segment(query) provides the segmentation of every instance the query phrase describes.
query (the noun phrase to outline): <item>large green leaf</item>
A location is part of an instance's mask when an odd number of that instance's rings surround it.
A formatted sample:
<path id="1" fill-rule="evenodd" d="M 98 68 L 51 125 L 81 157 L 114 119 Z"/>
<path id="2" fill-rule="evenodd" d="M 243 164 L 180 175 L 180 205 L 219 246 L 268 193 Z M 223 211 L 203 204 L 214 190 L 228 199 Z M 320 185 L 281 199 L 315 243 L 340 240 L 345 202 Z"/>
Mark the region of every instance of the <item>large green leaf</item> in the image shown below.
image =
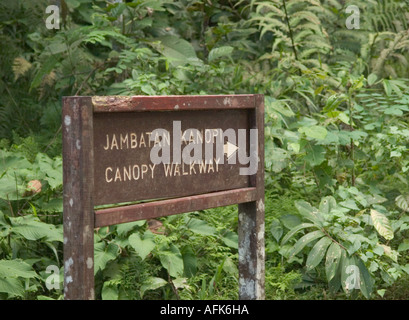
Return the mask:
<path id="1" fill-rule="evenodd" d="M 235 249 L 238 249 L 238 237 L 237 233 L 232 231 L 228 231 L 222 236 L 221 240 L 228 246 Z"/>
<path id="2" fill-rule="evenodd" d="M 41 239 L 51 241 L 57 241 L 62 242 L 63 238 L 62 229 L 57 229 L 54 225 L 45 223 L 40 221 L 32 215 L 27 215 L 27 216 L 12 218 L 12 232 L 19 235 L 28 240 L 35 241 Z"/>
<path id="3" fill-rule="evenodd" d="M 283 238 L 281 242 L 281 245 L 283 245 L 287 243 L 289 239 L 290 239 L 298 232 L 303 229 L 311 227 L 315 227 L 317 226 L 311 223 L 304 223 L 297 226 L 296 226 L 289 231 Z"/>
<path id="4" fill-rule="evenodd" d="M 320 238 L 324 236 L 324 234 L 321 230 L 317 230 L 309 233 L 300 238 L 296 243 L 289 253 L 289 260 L 291 260 L 296 255 L 307 245 L 313 241 Z"/>
<path id="5" fill-rule="evenodd" d="M 193 251 L 192 246 L 188 245 L 184 247 L 183 248 L 181 252 L 183 258 L 184 272 L 185 276 L 187 277 L 191 277 L 195 275 L 197 271 L 197 259 L 195 254 Z"/>
<path id="6" fill-rule="evenodd" d="M 153 233 L 148 230 L 143 234 L 142 238 L 138 232 L 132 234 L 129 238 L 129 243 L 140 257 L 143 261 L 149 253 L 153 250 L 155 246 L 154 237 Z"/>
<path id="7" fill-rule="evenodd" d="M 38 153 L 35 162 L 38 166 L 43 174 L 45 174 L 44 178 L 49 184 L 52 189 L 55 189 L 62 185 L 62 161 L 60 157 L 53 159 L 50 158 L 46 155 L 42 153 Z"/>
<path id="8" fill-rule="evenodd" d="M 17 259 L 13 260 L 0 260 L 0 278 L 15 278 L 19 277 L 27 279 L 38 277 L 37 273 L 33 270 L 31 266 L 25 262 L 21 260 L 15 260 Z"/>
<path id="9" fill-rule="evenodd" d="M 271 224 L 270 230 L 273 236 L 278 243 L 281 238 L 283 233 L 283 229 L 282 225 L 278 219 L 274 219 Z"/>
<path id="10" fill-rule="evenodd" d="M 354 289 L 356 289 L 351 286 L 355 286 L 359 285 L 359 281 L 357 282 L 359 275 L 357 272 L 359 270 L 356 266 L 354 256 L 350 257 L 345 254 L 341 254 L 341 284 L 344 291 L 344 292 L 349 293 Z"/>
<path id="11" fill-rule="evenodd" d="M 326 150 L 323 146 L 317 145 L 312 145 L 312 144 L 308 142 L 305 146 L 306 153 L 305 158 L 306 161 L 312 166 L 317 166 L 321 164 L 325 159 L 325 156 Z"/>
<path id="12" fill-rule="evenodd" d="M 318 140 L 322 140 L 326 138 L 327 132 L 326 128 L 321 126 L 315 125 L 311 126 L 306 126 L 299 128 L 298 132 L 304 133 L 307 137 L 312 138 Z"/>
<path id="13" fill-rule="evenodd" d="M 373 224 L 378 233 L 387 240 L 390 240 L 394 238 L 394 235 L 393 230 L 388 218 L 386 216 L 379 212 L 373 209 L 371 209 L 370 213 Z"/>
<path id="14" fill-rule="evenodd" d="M 118 300 L 119 296 L 118 288 L 116 284 L 113 284 L 108 281 L 105 281 L 101 292 L 102 300 Z"/>
<path id="15" fill-rule="evenodd" d="M 321 226 L 324 219 L 316 208 L 311 206 L 309 203 L 303 200 L 296 200 L 294 204 L 297 209 L 302 216 L 312 222 Z"/>
<path id="16" fill-rule="evenodd" d="M 18 296 L 22 297 L 24 294 L 24 288 L 20 280 L 19 280 L 15 278 L 0 278 L 0 292 L 7 293 L 12 296 Z"/>
<path id="17" fill-rule="evenodd" d="M 306 265 L 307 270 L 311 270 L 318 266 L 324 257 L 327 249 L 328 247 L 332 242 L 330 238 L 325 236 L 318 241 L 316 243 L 311 250 L 307 258 Z"/>
<path id="18" fill-rule="evenodd" d="M 106 265 L 109 261 L 113 260 L 118 256 L 119 250 L 118 246 L 112 243 L 111 243 L 107 245 L 105 243 L 101 242 L 94 245 L 94 271 L 95 275 L 99 270 L 101 270 L 105 269 Z"/>
<path id="19" fill-rule="evenodd" d="M 143 226 L 146 222 L 146 220 L 137 220 L 139 221 L 135 221 L 127 223 L 120 224 L 116 226 L 116 230 L 119 236 L 124 236 L 137 227 L 139 227 Z"/>
<path id="20" fill-rule="evenodd" d="M 202 220 L 194 218 L 190 218 L 189 220 L 188 218 L 187 228 L 192 231 L 198 234 L 205 235 L 215 235 L 216 233 L 216 229 L 208 224 L 208 223 Z"/>
<path id="21" fill-rule="evenodd" d="M 341 260 L 342 249 L 341 248 L 337 243 L 333 242 L 329 247 L 327 252 L 325 264 L 325 269 L 326 273 L 327 281 L 330 282 L 336 274 L 337 271 Z"/>
<path id="22" fill-rule="evenodd" d="M 184 65 L 190 61 L 198 61 L 196 53 L 192 45 L 187 41 L 183 39 L 173 35 L 163 36 L 158 38 L 160 41 L 160 45 L 158 49 L 164 56 L 170 60 L 170 63 L 176 66 Z"/>
<path id="23" fill-rule="evenodd" d="M 167 281 L 161 278 L 157 277 L 150 277 L 141 285 L 140 290 L 141 300 L 143 297 L 145 292 L 149 290 L 154 290 L 166 285 L 167 283 Z"/>
<path id="24" fill-rule="evenodd" d="M 368 270 L 363 262 L 360 258 L 356 258 L 356 263 L 359 269 L 360 273 L 360 289 L 363 295 L 368 299 L 369 299 L 371 294 L 373 290 L 373 286 L 374 282 Z"/>
<path id="25" fill-rule="evenodd" d="M 184 271 L 184 262 L 181 254 L 179 250 L 175 245 L 171 244 L 170 245 L 167 249 L 163 250 L 163 249 L 159 250 L 159 258 L 161 263 L 164 268 L 168 270 L 170 276 L 175 277 L 180 277 L 183 275 Z"/>
<path id="26" fill-rule="evenodd" d="M 332 209 L 336 208 L 336 202 L 335 198 L 331 196 L 329 196 L 322 198 L 322 199 L 319 206 L 319 211 L 325 215 L 328 215 L 331 211 Z"/>

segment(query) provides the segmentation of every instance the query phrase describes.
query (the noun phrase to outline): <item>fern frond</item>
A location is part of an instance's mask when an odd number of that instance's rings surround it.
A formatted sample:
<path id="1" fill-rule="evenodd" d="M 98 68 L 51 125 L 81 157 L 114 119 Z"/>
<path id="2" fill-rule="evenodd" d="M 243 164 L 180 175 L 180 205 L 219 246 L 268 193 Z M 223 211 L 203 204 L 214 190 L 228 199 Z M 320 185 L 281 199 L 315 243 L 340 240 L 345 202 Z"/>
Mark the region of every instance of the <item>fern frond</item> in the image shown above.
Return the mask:
<path id="1" fill-rule="evenodd" d="M 27 72 L 32 66 L 32 64 L 22 57 L 18 57 L 14 59 L 12 68 L 14 75 L 14 79 L 17 80 Z"/>

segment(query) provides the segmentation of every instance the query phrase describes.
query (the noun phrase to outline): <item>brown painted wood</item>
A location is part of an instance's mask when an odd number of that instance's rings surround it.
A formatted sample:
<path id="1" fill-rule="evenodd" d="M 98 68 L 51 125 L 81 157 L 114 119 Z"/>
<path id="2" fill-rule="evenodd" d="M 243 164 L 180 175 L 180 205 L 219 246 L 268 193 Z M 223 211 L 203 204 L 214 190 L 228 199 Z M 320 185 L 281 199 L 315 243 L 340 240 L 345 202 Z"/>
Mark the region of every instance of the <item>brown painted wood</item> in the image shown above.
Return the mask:
<path id="1" fill-rule="evenodd" d="M 180 122 L 182 132 L 190 128 L 196 129 L 203 132 L 203 141 L 206 137 L 204 133 L 220 129 L 224 131 L 229 128 L 238 129 L 248 129 L 248 110 L 235 109 L 231 110 L 200 110 L 164 112 L 139 112 L 99 113 L 94 115 L 94 154 L 95 158 L 94 169 L 95 188 L 94 193 L 94 204 L 99 205 L 162 198 L 178 197 L 232 189 L 249 187 L 249 177 L 238 173 L 243 166 L 237 160 L 235 164 L 228 164 L 226 155 L 216 159 L 216 148 L 213 146 L 214 156 L 211 166 L 204 164 L 205 147 L 201 144 L 202 156 L 202 164 L 191 165 L 183 163 L 174 166 L 172 149 L 174 146 L 173 121 Z M 171 164 L 162 164 L 154 165 L 149 157 L 155 141 L 149 141 L 150 133 L 157 128 L 165 129 L 169 132 L 171 155 Z M 181 153 L 188 143 L 179 143 Z M 134 147 L 132 149 L 131 134 L 134 138 Z M 177 167 L 179 174 L 175 173 Z"/>
<path id="2" fill-rule="evenodd" d="M 90 98 L 84 97 L 63 99 L 63 117 L 62 121 L 63 133 L 63 183 L 64 187 L 63 196 L 64 262 L 64 298 L 68 300 L 73 299 L 83 300 L 94 299 L 94 206 L 92 198 L 93 194 L 93 125 L 92 102 Z"/>
<path id="3" fill-rule="evenodd" d="M 257 192 L 256 188 L 243 188 L 238 189 L 179 198 L 144 203 L 114 208 L 102 209 L 95 211 L 95 227 L 100 227 L 139 220 L 151 219 L 176 214 L 190 212 L 212 208 L 253 201 L 257 198 Z"/>
<path id="4" fill-rule="evenodd" d="M 166 111 L 189 110 L 206 110 L 210 109 L 214 110 L 221 109 L 245 109 L 254 107 L 254 95 L 228 95 L 184 96 L 176 96 L 133 96 L 127 97 L 121 96 L 99 97 L 92 97 L 94 112 L 98 113 L 103 112 L 127 112 L 150 111 Z"/>
<path id="5" fill-rule="evenodd" d="M 152 218 L 234 204 L 239 203 L 239 299 L 264 299 L 264 150 L 264 97 L 260 95 L 228 95 L 217 96 L 117 97 L 64 97 L 63 102 L 63 151 L 64 205 L 64 299 L 94 299 L 94 263 L 93 230 L 97 227 Z M 143 193 L 143 187 L 135 190 L 123 198 L 105 196 L 101 197 L 93 188 L 99 189 L 99 182 L 96 178 L 100 173 L 98 164 L 103 158 L 96 150 L 103 139 L 93 136 L 101 132 L 101 127 L 126 128 L 122 124 L 115 121 L 116 114 L 121 114 L 126 118 L 133 114 L 155 113 L 157 117 L 167 118 L 164 112 L 179 112 L 180 116 L 185 110 L 192 113 L 200 111 L 214 112 L 212 121 L 222 117 L 220 112 L 227 111 L 226 122 L 230 124 L 239 119 L 234 128 L 240 128 L 243 124 L 243 113 L 246 129 L 258 129 L 258 169 L 256 174 L 235 180 L 238 172 L 231 170 L 230 175 L 220 176 L 225 180 L 223 190 L 218 187 L 208 188 L 216 177 L 195 181 L 203 186 L 203 189 L 191 190 L 194 182 L 181 183 L 179 187 L 158 188 L 148 195 Z M 171 197 L 180 197 L 94 211 L 94 205 L 141 199 Z M 119 194 L 124 193 L 127 188 L 119 188 Z M 177 192 L 160 193 L 163 189 Z M 105 195 L 116 189 L 112 186 Z M 185 188 L 188 193 L 180 193 Z M 100 117 L 106 119 L 100 123 Z M 198 126 L 193 122 L 190 126 Z M 235 110 L 239 113 L 229 113 Z M 115 155 L 108 159 L 115 159 Z M 236 185 L 233 181 L 240 181 Z M 149 185 L 144 188 L 153 188 Z"/>
<path id="6" fill-rule="evenodd" d="M 257 173 L 250 177 L 251 185 L 255 187 L 257 195 L 255 201 L 241 204 L 239 204 L 239 225 L 238 229 L 239 243 L 239 298 L 243 300 L 258 300 L 265 299 L 265 252 L 264 237 L 265 227 L 264 218 L 265 214 L 264 201 L 264 97 L 258 94 L 255 99 L 255 110 L 250 120 L 251 121 L 250 128 L 258 128 L 258 154 L 259 160 Z"/>

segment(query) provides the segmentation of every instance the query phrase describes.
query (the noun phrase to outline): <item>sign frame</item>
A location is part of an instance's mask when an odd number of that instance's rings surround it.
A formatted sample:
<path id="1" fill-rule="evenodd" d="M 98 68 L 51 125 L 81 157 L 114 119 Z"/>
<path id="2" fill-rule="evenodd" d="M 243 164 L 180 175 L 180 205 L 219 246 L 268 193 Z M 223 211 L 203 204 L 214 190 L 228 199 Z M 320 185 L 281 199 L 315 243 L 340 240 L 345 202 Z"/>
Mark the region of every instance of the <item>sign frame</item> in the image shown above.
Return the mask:
<path id="1" fill-rule="evenodd" d="M 94 228 L 140 220 L 148 219 L 230 205 L 238 204 L 239 300 L 259 300 L 265 298 L 265 286 L 264 211 L 264 96 L 260 94 L 243 95 L 160 96 L 77 96 L 63 97 L 62 119 L 63 143 L 63 173 L 64 283 L 64 300 L 95 300 L 94 283 Z M 131 205 L 100 209 L 94 208 L 94 133 L 93 120 L 96 113 L 130 112 L 134 113 L 155 111 L 168 112 L 177 112 L 181 110 L 231 110 L 234 109 L 248 109 L 248 129 L 257 129 L 258 157 L 257 172 L 249 177 L 249 187 L 227 190 L 140 203 Z"/>

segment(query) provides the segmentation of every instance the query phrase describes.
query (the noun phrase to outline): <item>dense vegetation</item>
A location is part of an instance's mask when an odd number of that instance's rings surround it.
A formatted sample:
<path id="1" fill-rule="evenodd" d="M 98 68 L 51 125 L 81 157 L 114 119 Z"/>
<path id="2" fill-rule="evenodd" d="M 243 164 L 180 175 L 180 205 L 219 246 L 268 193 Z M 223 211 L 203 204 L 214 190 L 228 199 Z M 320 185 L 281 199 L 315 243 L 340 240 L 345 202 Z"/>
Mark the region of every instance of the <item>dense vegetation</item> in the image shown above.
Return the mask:
<path id="1" fill-rule="evenodd" d="M 0 8 L 0 299 L 62 299 L 62 241 L 61 97 L 73 95 L 142 95 L 260 93 L 265 94 L 266 270 L 266 299 L 400 299 L 409 297 L 409 177 L 408 126 L 409 96 L 409 2 L 390 0 L 272 0 L 268 1 L 242 0 L 137 0 L 120 3 L 98 0 L 60 0 L 61 29 L 48 30 L 45 24 L 48 1 L 1 0 Z M 238 295 L 237 211 L 234 206 L 97 229 L 95 233 L 95 263 L 96 295 L 98 299 L 235 299 Z M 360 8 L 359 29 L 348 29 L 345 24 L 350 15 L 345 10 L 350 4 Z M 53 284 L 60 289 L 47 289 L 52 264 L 60 270 L 60 284 L 54 277 Z M 353 272 L 348 266 L 356 266 L 360 280 L 347 281 Z"/>

